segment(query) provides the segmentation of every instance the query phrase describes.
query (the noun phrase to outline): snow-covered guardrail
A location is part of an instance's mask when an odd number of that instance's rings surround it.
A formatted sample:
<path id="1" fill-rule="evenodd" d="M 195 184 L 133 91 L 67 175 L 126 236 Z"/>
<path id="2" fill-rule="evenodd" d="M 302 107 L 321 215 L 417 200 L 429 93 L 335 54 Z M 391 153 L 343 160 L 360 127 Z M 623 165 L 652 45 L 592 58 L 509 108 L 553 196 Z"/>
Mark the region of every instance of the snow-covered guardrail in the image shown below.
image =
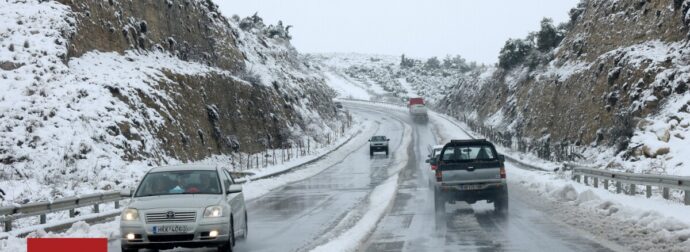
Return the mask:
<path id="1" fill-rule="evenodd" d="M 611 184 L 616 187 L 616 193 L 622 193 L 624 184 L 629 186 L 628 194 L 633 195 L 638 194 L 637 186 L 644 186 L 646 195 L 649 199 L 652 195 L 653 186 L 659 188 L 662 192 L 663 199 L 669 199 L 671 189 L 684 191 L 684 205 L 690 205 L 690 177 L 662 175 L 640 174 L 620 172 L 611 171 L 568 164 L 566 166 L 572 169 L 572 179 L 578 182 L 582 182 L 586 185 L 591 185 L 597 189 L 602 182 L 604 188 L 608 190 Z"/>
<path id="2" fill-rule="evenodd" d="M 120 206 L 119 202 L 124 199 L 119 192 L 108 192 L 91 194 L 77 197 L 70 197 L 58 199 L 51 202 L 39 202 L 24 204 L 24 205 L 4 207 L 0 208 L 0 219 L 4 224 L 4 231 L 8 232 L 12 230 L 12 223 L 14 220 L 31 217 L 40 216 L 40 224 L 46 224 L 46 214 L 64 211 L 69 211 L 70 218 L 75 217 L 75 209 L 89 206 L 93 206 L 94 213 L 100 213 L 99 207 L 100 205 L 113 202 L 117 210 Z"/>

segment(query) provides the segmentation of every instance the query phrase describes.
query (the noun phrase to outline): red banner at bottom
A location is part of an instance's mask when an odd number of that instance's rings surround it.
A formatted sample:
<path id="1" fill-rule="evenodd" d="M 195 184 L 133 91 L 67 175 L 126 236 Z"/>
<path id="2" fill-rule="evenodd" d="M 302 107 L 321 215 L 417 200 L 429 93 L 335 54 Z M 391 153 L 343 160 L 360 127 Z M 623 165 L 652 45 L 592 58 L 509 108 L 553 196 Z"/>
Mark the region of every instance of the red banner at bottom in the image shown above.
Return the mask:
<path id="1" fill-rule="evenodd" d="M 27 243 L 27 252 L 107 252 L 107 238 L 28 238 Z"/>

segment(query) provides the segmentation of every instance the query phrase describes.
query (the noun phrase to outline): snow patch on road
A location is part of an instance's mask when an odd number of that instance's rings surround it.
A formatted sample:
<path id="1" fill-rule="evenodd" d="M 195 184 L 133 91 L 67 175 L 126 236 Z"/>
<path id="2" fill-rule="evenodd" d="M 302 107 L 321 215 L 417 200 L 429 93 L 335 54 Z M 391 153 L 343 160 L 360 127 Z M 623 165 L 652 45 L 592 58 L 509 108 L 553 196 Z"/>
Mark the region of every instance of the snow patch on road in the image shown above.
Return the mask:
<path id="1" fill-rule="evenodd" d="M 327 243 L 317 247 L 310 251 L 314 252 L 347 251 L 355 251 L 358 247 L 375 228 L 378 223 L 394 200 L 398 185 L 398 175 L 394 175 L 386 180 L 384 183 L 376 187 L 369 196 L 368 203 L 368 210 L 354 226 L 337 237 Z"/>
<path id="2" fill-rule="evenodd" d="M 409 163 L 409 157 L 407 150 L 412 141 L 412 128 L 408 124 L 404 124 L 403 140 L 394 153 L 396 153 L 396 161 L 388 171 L 390 177 L 381 184 L 376 187 L 369 196 L 367 208 L 365 212 L 359 220 L 351 227 L 326 243 L 314 248 L 311 252 L 330 251 L 355 251 L 367 238 L 375 229 L 380 220 L 382 219 L 391 205 L 393 204 L 399 184 L 399 173 Z"/>
<path id="3" fill-rule="evenodd" d="M 268 178 L 255 181 L 251 181 L 244 185 L 244 195 L 246 200 L 256 199 L 268 193 L 273 190 L 294 182 L 306 179 L 317 174 L 330 167 L 336 163 L 341 161 L 344 155 L 348 154 L 360 147 L 362 142 L 366 142 L 369 137 L 375 133 L 379 126 L 370 121 L 364 121 L 360 128 L 353 131 L 361 131 L 360 134 L 351 139 L 349 143 L 327 156 L 322 160 L 315 163 L 309 164 L 303 169 L 296 170 L 296 171 L 272 178 Z M 297 160 L 292 164 L 287 164 L 258 172 L 257 176 L 264 174 L 274 173 L 280 170 L 292 169 L 292 167 L 300 165 L 321 157 L 314 157 L 311 159 L 303 159 L 299 164 Z M 340 141 L 348 141 L 344 139 Z M 339 144 L 334 145 L 339 147 Z"/>

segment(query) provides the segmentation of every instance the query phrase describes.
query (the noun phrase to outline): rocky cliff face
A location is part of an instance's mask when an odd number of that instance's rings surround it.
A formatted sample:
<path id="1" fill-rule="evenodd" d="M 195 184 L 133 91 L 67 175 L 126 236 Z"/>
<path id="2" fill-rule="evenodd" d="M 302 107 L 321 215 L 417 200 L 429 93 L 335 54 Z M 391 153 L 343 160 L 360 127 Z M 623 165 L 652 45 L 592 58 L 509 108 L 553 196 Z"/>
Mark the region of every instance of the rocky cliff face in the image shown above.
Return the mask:
<path id="1" fill-rule="evenodd" d="M 151 165 L 201 160 L 214 155 L 230 155 L 238 152 L 253 153 L 269 148 L 289 145 L 293 139 L 309 137 L 317 141 L 340 125 L 331 100 L 333 95 L 320 76 L 304 62 L 285 36 L 273 36 L 260 26 L 240 28 L 240 20 L 224 18 L 211 1 L 193 0 L 165 1 L 84 0 L 36 1 L 0 2 L 0 15 L 12 21 L 3 26 L 0 53 L 2 80 L 0 96 L 0 142 L 1 188 L 16 187 L 12 198 L 52 198 L 75 191 L 84 192 L 95 189 L 109 189 L 122 183 L 131 184 Z"/>
<path id="2" fill-rule="evenodd" d="M 664 0 L 654 1 L 626 1 L 590 0 L 581 2 L 571 13 L 571 27 L 560 44 L 553 52 L 553 59 L 546 65 L 532 69 L 525 66 L 510 70 L 494 69 L 471 81 L 463 81 L 437 105 L 446 111 L 463 115 L 480 124 L 494 127 L 498 131 L 554 145 L 574 145 L 590 159 L 602 150 L 611 150 L 602 156 L 618 156 L 618 160 L 610 165 L 618 167 L 622 163 L 643 159 L 652 160 L 669 152 L 670 139 L 662 135 L 684 134 L 684 128 L 665 125 L 670 120 L 675 120 L 677 125 L 687 122 L 687 113 L 674 108 L 686 102 L 689 78 L 687 37 L 688 33 L 686 14 L 689 4 L 683 1 Z M 655 164 L 653 169 L 663 172 L 677 173 L 675 167 L 683 161 L 676 161 L 665 164 Z M 661 137 L 651 142 L 642 137 L 646 132 L 653 134 L 657 131 Z M 640 165 L 635 170 L 645 169 Z M 634 167 L 639 165 L 628 163 Z"/>
<path id="3" fill-rule="evenodd" d="M 440 66 L 433 67 L 431 59 L 424 61 L 396 57 L 323 55 L 316 58 L 325 65 L 326 69 L 365 83 L 377 83 L 386 91 L 400 97 L 420 95 L 427 98 L 436 109 L 468 121 L 476 130 L 484 132 L 494 140 L 522 151 L 532 152 L 543 158 L 557 160 L 575 160 L 581 162 L 594 162 L 619 170 L 690 175 L 690 169 L 684 168 L 690 161 L 684 157 L 689 155 L 684 145 L 689 144 L 687 134 L 690 123 L 688 85 L 690 81 L 690 49 L 688 45 L 688 31 L 690 2 L 677 0 L 640 1 L 626 0 L 583 0 L 570 11 L 571 19 L 565 27 L 562 41 L 558 42 L 553 49 L 543 50 L 533 47 L 537 61 L 526 57 L 514 67 L 506 67 L 498 64 L 494 67 L 472 66 L 460 58 L 443 59 Z M 538 39 L 529 34 L 523 43 L 540 45 Z"/>

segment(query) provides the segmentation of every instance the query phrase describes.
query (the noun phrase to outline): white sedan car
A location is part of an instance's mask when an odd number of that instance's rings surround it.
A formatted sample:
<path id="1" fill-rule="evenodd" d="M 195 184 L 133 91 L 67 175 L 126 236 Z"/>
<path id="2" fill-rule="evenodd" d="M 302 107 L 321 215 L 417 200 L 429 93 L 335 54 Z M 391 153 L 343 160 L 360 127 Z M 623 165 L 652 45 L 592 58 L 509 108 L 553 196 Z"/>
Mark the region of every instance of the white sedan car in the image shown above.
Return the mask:
<path id="1" fill-rule="evenodd" d="M 245 238 L 248 231 L 247 216 L 241 184 L 236 184 L 228 171 L 218 167 L 204 166 L 181 165 L 179 166 L 152 168 L 145 176 L 134 193 L 129 204 L 123 211 L 120 224 L 121 238 L 121 247 L 123 252 L 136 251 L 141 248 L 158 249 L 166 249 L 176 247 L 217 247 L 219 251 L 232 251 L 236 238 Z M 125 195 L 133 193 L 125 191 Z"/>

